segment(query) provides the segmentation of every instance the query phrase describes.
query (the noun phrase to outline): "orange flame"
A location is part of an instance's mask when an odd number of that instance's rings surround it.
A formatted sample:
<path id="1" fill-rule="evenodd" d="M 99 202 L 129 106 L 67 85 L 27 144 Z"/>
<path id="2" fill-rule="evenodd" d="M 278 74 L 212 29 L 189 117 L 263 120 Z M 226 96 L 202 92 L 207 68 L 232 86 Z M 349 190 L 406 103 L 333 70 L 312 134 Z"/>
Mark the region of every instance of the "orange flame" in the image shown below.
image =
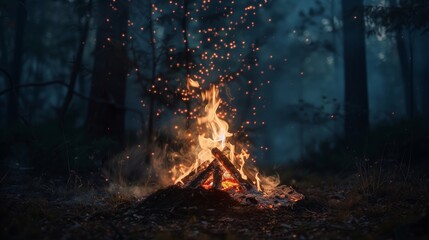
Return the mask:
<path id="1" fill-rule="evenodd" d="M 268 177 L 263 177 L 255 167 L 252 171 L 245 171 L 245 166 L 250 157 L 250 155 L 246 149 L 240 149 L 240 153 L 236 153 L 237 147 L 228 140 L 234 135 L 229 131 L 229 124 L 219 116 L 217 111 L 221 103 L 219 95 L 219 87 L 213 86 L 201 94 L 203 102 L 206 102 L 203 116 L 197 118 L 197 122 L 202 131 L 198 136 L 198 146 L 195 150 L 195 160 L 189 167 L 183 164 L 179 164 L 173 167 L 170 171 L 173 175 L 172 179 L 175 184 L 180 183 L 184 184 L 183 179 L 193 172 L 197 172 L 201 167 L 206 166 L 214 159 L 211 150 L 216 148 L 229 151 L 228 156 L 230 160 L 237 168 L 242 178 L 248 180 L 252 180 L 258 191 L 263 191 L 263 189 L 271 189 L 275 187 L 279 184 L 278 178 Z M 222 189 L 225 190 L 233 188 L 237 188 L 239 184 L 224 170 L 222 185 Z M 206 188 L 210 188 L 213 183 L 212 177 L 202 185 Z M 189 86 L 199 86 L 198 82 L 194 81 L 189 78 L 188 81 Z"/>
<path id="2" fill-rule="evenodd" d="M 198 82 L 196 81 L 195 81 L 189 77 L 187 81 L 187 88 L 189 91 L 191 87 L 195 88 L 199 88 L 200 86 Z"/>

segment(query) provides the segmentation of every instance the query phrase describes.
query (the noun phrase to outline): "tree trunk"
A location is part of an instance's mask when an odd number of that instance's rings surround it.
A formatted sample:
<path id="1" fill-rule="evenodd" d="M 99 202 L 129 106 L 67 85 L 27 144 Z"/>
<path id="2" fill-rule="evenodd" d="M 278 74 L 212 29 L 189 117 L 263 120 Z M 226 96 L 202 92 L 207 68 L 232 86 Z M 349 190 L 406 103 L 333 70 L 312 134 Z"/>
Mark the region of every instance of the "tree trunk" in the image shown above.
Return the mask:
<path id="1" fill-rule="evenodd" d="M 412 110 L 410 98 L 411 100 L 412 96 L 410 94 L 409 88 L 409 84 L 408 82 L 412 80 L 409 78 L 411 74 L 409 55 L 407 51 L 406 43 L 402 35 L 402 31 L 399 31 L 395 33 L 395 37 L 396 41 L 398 54 L 401 68 L 401 74 L 404 86 L 404 90 L 405 102 L 406 112 L 408 117 L 411 117 L 412 113 L 411 112 Z"/>
<path id="2" fill-rule="evenodd" d="M 365 39 L 365 29 L 363 11 L 363 0 L 342 0 L 343 22 L 344 61 L 345 79 L 345 135 L 347 140 L 353 142 L 362 142 L 366 136 L 369 126 L 367 78 Z"/>
<path id="3" fill-rule="evenodd" d="M 85 20 L 83 28 L 82 28 L 77 50 L 76 56 L 73 64 L 72 69 L 70 76 L 69 85 L 66 95 L 61 108 L 58 114 L 58 120 L 61 127 L 64 122 L 67 111 L 71 103 L 77 80 L 80 72 L 83 59 L 83 56 L 86 44 L 87 37 L 89 32 L 90 14 L 92 6 L 92 0 L 90 0 L 87 7 L 87 16 L 85 16 Z"/>
<path id="4" fill-rule="evenodd" d="M 414 118 L 415 113 L 414 108 L 415 108 L 414 91 L 414 55 L 412 31 L 408 29 L 408 53 L 409 51 L 408 64 L 409 67 L 408 72 L 409 76 L 405 82 L 405 87 L 406 95 L 405 93 L 406 99 L 406 107 L 407 113 L 410 119 Z"/>
<path id="5" fill-rule="evenodd" d="M 0 62 L 0 66 L 4 68 L 7 68 L 8 60 L 6 43 L 5 30 L 6 29 L 4 21 L 4 16 L 1 16 L 0 19 L 0 56 L 1 54 Z"/>
<path id="6" fill-rule="evenodd" d="M 414 102 L 413 88 L 411 87 L 413 82 L 413 76 L 412 61 L 411 57 L 412 53 L 410 48 L 412 41 L 407 45 L 404 34 L 404 30 L 399 29 L 394 32 L 394 34 L 401 70 L 401 75 L 404 87 L 405 107 L 406 113 L 408 118 L 412 118 L 414 114 L 414 106 L 413 102 Z M 397 7 L 398 5 L 397 0 L 390 0 L 389 3 L 391 7 Z M 411 41 L 411 38 L 408 40 Z"/>
<path id="7" fill-rule="evenodd" d="M 150 34 L 151 56 L 151 80 L 150 89 L 155 84 L 157 71 L 156 64 L 157 66 L 156 53 L 156 41 L 155 36 L 154 21 L 152 15 L 152 0 L 150 0 L 148 8 L 149 12 L 149 28 Z M 154 120 L 155 116 L 155 99 L 151 91 L 149 101 L 150 101 L 149 106 L 148 130 L 147 133 L 147 145 L 150 150 L 153 139 Z M 146 158 L 145 160 L 146 164 L 150 164 L 151 160 L 151 154 L 149 149 L 146 154 Z"/>
<path id="8" fill-rule="evenodd" d="M 421 55 L 420 59 L 421 68 L 422 70 L 420 80 L 420 87 L 419 85 L 420 93 L 420 111 L 422 116 L 428 119 L 429 119 L 429 61 L 426 60 L 429 59 L 429 44 L 428 46 L 429 38 L 429 33 L 427 32 L 421 36 L 421 51 L 419 51 Z"/>
<path id="9" fill-rule="evenodd" d="M 102 0 L 98 0 L 97 32 L 95 52 L 95 59 L 90 94 L 90 98 L 103 100 L 113 103 L 108 104 L 92 101 L 89 103 L 87 120 L 86 124 L 89 135 L 95 137 L 109 136 L 116 140 L 122 142 L 124 134 L 125 110 L 117 107 L 119 105 L 123 106 L 125 102 L 125 97 L 127 74 L 129 62 L 126 49 L 129 8 L 129 1 L 119 1 L 113 2 Z"/>
<path id="10" fill-rule="evenodd" d="M 189 80 L 187 79 L 191 77 L 191 53 L 189 48 L 188 27 L 188 16 L 189 4 L 189 0 L 183 0 L 183 7 L 182 26 L 183 40 L 184 44 L 185 64 L 185 74 L 186 72 L 185 80 L 186 82 Z M 189 94 L 189 90 L 188 93 L 187 100 L 185 101 L 186 111 L 186 128 L 188 129 L 190 128 L 191 112 L 191 97 Z"/>
<path id="11" fill-rule="evenodd" d="M 11 83 L 10 83 L 12 90 L 9 94 L 8 109 L 8 126 L 14 126 L 17 124 L 19 115 L 19 100 L 18 102 L 19 90 L 15 87 L 20 84 L 21 80 L 22 68 L 23 45 L 24 37 L 27 15 L 26 4 L 26 0 L 21 0 L 17 2 L 16 28 L 15 34 L 14 47 L 11 76 L 12 75 Z"/>

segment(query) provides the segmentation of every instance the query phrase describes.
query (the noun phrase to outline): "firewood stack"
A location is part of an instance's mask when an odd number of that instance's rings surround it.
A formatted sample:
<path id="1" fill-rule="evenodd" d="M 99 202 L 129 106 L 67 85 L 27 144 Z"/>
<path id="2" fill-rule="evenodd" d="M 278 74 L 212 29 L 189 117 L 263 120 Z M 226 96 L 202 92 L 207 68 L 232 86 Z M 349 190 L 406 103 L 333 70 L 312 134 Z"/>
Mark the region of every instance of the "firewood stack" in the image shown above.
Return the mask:
<path id="1" fill-rule="evenodd" d="M 222 151 L 217 148 L 213 148 L 212 152 L 214 159 L 205 169 L 196 174 L 184 187 L 191 188 L 197 188 L 202 185 L 207 181 L 210 176 L 213 176 L 213 183 L 212 188 L 220 190 L 222 189 L 222 176 L 226 170 L 237 182 L 240 186 L 241 189 L 249 192 L 256 191 L 255 187 L 249 180 L 243 179 L 240 173 L 234 165 Z"/>

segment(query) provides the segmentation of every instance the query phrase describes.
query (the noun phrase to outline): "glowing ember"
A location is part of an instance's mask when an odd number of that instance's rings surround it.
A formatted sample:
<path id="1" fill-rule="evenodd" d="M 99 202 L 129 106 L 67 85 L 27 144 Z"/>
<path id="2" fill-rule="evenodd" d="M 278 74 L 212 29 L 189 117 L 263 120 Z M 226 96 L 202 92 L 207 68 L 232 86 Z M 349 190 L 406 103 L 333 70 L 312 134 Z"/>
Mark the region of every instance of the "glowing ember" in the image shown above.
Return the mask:
<path id="1" fill-rule="evenodd" d="M 226 191 L 232 190 L 237 192 L 241 189 L 239 189 L 240 185 L 239 184 L 235 179 L 231 178 L 223 178 L 221 188 L 221 190 Z M 204 188 L 208 190 L 209 189 L 213 188 L 213 178 L 209 178 L 205 183 L 201 185 Z"/>

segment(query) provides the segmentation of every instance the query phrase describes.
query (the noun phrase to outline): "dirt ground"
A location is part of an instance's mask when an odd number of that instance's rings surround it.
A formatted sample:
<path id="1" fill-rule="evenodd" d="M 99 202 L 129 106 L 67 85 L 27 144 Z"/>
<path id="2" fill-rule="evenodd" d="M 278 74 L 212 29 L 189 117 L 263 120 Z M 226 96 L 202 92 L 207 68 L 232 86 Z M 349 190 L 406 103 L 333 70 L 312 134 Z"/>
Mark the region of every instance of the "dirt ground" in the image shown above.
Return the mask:
<path id="1" fill-rule="evenodd" d="M 0 239 L 183 239 L 380 239 L 429 239 L 429 220 L 428 216 L 429 198 L 427 190 L 428 180 L 389 183 L 371 193 L 359 190 L 358 183 L 354 178 L 339 179 L 327 181 L 300 181 L 295 184 L 295 189 L 305 195 L 305 199 L 299 202 L 292 207 L 276 209 L 259 209 L 254 206 L 245 206 L 237 205 L 225 196 L 215 196 L 208 198 L 203 194 L 200 202 L 190 197 L 188 202 L 183 196 L 169 197 L 174 199 L 149 201 L 112 193 L 107 191 L 107 184 L 97 180 L 93 182 L 94 177 L 70 181 L 70 178 L 45 180 L 39 177 L 22 176 L 18 173 L 8 173 L 1 183 L 0 198 Z"/>

